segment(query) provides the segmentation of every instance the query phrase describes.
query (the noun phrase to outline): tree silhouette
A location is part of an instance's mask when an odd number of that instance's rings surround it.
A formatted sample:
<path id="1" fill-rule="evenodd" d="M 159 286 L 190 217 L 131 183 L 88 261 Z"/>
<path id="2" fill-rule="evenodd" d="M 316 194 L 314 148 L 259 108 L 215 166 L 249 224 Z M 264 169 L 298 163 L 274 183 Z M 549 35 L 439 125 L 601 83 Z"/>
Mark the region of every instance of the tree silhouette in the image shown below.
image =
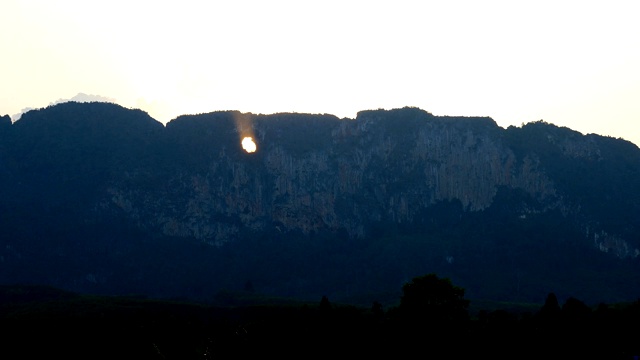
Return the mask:
<path id="1" fill-rule="evenodd" d="M 583 302 L 573 297 L 569 297 L 565 302 L 561 309 L 562 316 L 565 321 L 575 324 L 580 324 L 589 320 L 592 313 L 592 309 Z"/>
<path id="2" fill-rule="evenodd" d="M 414 278 L 410 283 L 407 283 L 402 287 L 403 293 L 399 307 L 400 312 L 403 317 L 409 317 L 420 321 L 427 320 L 433 322 L 454 322 L 468 319 L 468 310 L 469 300 L 464 299 L 464 289 L 458 286 L 454 286 L 448 278 L 440 278 L 435 274 L 431 273 L 423 276 Z"/>
<path id="3" fill-rule="evenodd" d="M 561 309 L 556 295 L 551 291 L 547 296 L 544 304 L 541 308 L 539 312 L 540 318 L 544 321 L 554 321 L 559 318 Z"/>
<path id="4" fill-rule="evenodd" d="M 319 306 L 319 310 L 322 312 L 325 312 L 330 310 L 331 309 L 331 305 L 329 301 L 327 296 L 322 296 Z"/>
<path id="5" fill-rule="evenodd" d="M 374 301 L 372 305 L 372 306 L 371 310 L 374 317 L 374 318 L 378 319 L 382 319 L 384 315 L 384 311 L 382 306 L 378 301 Z"/>
<path id="6" fill-rule="evenodd" d="M 548 351 L 553 351 L 554 357 L 560 357 L 558 350 L 563 344 L 563 348 L 567 346 L 567 344 L 562 342 L 563 334 L 565 330 L 564 328 L 560 326 L 561 308 L 555 294 L 552 292 L 548 294 L 544 304 L 540 309 L 537 315 L 538 322 L 537 322 L 539 334 L 537 334 L 540 344 L 539 351 L 545 349 Z"/>

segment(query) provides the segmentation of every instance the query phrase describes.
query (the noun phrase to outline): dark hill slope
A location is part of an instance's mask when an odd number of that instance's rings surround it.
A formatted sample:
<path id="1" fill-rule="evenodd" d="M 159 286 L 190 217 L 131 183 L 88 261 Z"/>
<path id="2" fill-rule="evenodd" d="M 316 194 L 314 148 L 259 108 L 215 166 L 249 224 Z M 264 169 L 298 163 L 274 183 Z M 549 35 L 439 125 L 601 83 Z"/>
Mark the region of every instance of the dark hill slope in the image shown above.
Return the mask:
<path id="1" fill-rule="evenodd" d="M 315 299 L 327 294 L 334 301 L 366 303 L 397 301 L 402 284 L 418 275 L 435 272 L 466 288 L 469 297 L 495 300 L 540 302 L 550 290 L 562 297 L 574 296 L 588 302 L 632 300 L 638 297 L 640 201 L 640 149 L 624 140 L 580 133 L 541 121 L 503 130 L 490 118 L 440 117 L 416 108 L 360 111 L 356 119 L 339 119 L 331 115 L 289 114 L 258 115 L 229 111 L 178 117 L 164 126 L 141 111 L 104 103 L 66 103 L 27 113 L 14 124 L 0 124 L 0 178 L 1 212 L 0 281 L 40 283 L 83 292 L 211 299 L 221 290 L 239 290 L 249 283 L 255 291 L 271 295 Z M 252 135 L 259 148 L 252 155 L 241 150 L 240 139 Z"/>

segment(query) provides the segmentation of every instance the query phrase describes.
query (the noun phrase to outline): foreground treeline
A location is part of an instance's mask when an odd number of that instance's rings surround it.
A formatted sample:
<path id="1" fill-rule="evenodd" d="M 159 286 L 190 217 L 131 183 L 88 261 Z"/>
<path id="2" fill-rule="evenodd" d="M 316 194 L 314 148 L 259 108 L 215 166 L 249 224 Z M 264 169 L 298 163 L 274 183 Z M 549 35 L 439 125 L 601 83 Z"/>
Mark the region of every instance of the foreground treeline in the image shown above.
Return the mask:
<path id="1" fill-rule="evenodd" d="M 0 329 L 3 335 L 0 358 L 30 358 L 153 359 L 214 359 L 274 356 L 281 358 L 405 357 L 453 359 L 487 356 L 491 358 L 567 358 L 636 359 L 640 352 L 640 300 L 622 304 L 600 304 L 593 308 L 573 297 L 560 304 L 554 293 L 548 293 L 545 303 L 535 308 L 513 304 L 504 308 L 470 309 L 470 301 L 464 298 L 464 289 L 453 285 L 448 279 L 429 274 L 414 279 L 405 285 L 397 306 L 386 309 L 374 301 L 370 308 L 332 303 L 326 296 L 314 303 L 278 302 L 253 295 L 254 304 L 247 303 L 250 294 L 237 294 L 245 297 L 241 306 L 228 306 L 126 297 L 111 297 L 80 295 L 47 287 L 27 286 L 0 286 Z"/>

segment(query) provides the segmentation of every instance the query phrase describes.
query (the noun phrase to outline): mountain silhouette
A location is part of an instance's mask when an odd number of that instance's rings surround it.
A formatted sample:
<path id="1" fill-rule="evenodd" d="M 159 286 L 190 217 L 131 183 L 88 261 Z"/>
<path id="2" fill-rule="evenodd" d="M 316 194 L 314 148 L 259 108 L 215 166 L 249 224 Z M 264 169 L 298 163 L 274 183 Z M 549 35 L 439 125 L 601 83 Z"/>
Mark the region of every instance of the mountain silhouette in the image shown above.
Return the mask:
<path id="1" fill-rule="evenodd" d="M 333 301 L 369 304 L 374 300 L 385 304 L 398 301 L 402 284 L 417 276 L 434 272 L 465 288 L 468 298 L 539 303 L 549 292 L 594 303 L 637 299 L 640 280 L 640 237 L 640 149 L 628 141 L 592 134 L 587 135 L 542 121 L 502 129 L 491 118 L 437 116 L 417 108 L 360 111 L 355 119 L 341 119 L 329 114 L 280 113 L 267 115 L 226 111 L 180 116 L 164 125 L 143 112 L 108 103 L 71 101 L 28 112 L 13 124 L 8 116 L 0 118 L 0 269 L 0 283 L 39 283 L 84 293 L 211 299 L 226 291 L 240 291 L 249 282 L 256 293 L 312 300 L 326 295 Z M 242 150 L 241 139 L 252 135 L 258 148 L 253 154 Z"/>

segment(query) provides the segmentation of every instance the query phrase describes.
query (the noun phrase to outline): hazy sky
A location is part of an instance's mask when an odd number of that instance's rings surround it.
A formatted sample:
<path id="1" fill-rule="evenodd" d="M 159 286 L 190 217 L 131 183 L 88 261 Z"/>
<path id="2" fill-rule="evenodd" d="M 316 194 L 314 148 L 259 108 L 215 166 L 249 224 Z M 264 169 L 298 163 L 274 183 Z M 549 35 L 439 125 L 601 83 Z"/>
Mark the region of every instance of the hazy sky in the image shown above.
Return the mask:
<path id="1" fill-rule="evenodd" d="M 109 98 L 126 107 L 143 109 L 163 124 L 181 114 L 229 110 L 267 114 L 279 112 L 325 113 L 352 118 L 361 110 L 415 106 L 437 115 L 490 116 L 502 127 L 542 120 L 579 131 L 623 138 L 640 145 L 640 1 L 513 1 L 347 1 L 268 1 L 138 1 L 2 0 L 0 7 L 0 114 L 16 115 L 26 108 L 39 108 L 82 93 Z"/>

